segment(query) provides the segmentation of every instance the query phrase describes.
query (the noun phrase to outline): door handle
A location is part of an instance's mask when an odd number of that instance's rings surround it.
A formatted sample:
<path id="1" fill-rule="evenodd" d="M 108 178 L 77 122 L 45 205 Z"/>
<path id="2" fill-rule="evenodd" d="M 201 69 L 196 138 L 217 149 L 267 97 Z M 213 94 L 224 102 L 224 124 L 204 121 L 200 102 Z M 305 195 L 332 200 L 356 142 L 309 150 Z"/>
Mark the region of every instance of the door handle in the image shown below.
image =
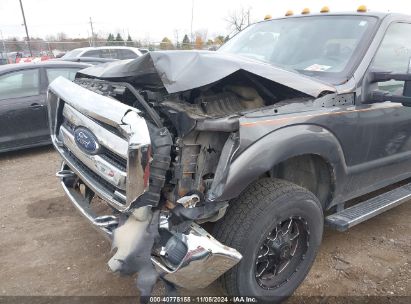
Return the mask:
<path id="1" fill-rule="evenodd" d="M 32 103 L 30 106 L 30 108 L 34 109 L 38 109 L 44 107 L 44 105 L 37 103 Z"/>

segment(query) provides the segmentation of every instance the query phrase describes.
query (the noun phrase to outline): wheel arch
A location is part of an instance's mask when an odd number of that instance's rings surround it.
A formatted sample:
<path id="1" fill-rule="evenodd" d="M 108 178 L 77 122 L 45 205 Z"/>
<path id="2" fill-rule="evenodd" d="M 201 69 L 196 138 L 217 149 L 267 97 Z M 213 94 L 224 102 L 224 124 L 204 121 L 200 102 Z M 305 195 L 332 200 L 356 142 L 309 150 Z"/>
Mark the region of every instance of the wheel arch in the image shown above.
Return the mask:
<path id="1" fill-rule="evenodd" d="M 333 199 L 335 187 L 335 176 L 332 165 L 323 157 L 317 154 L 305 154 L 291 157 L 275 165 L 268 173 L 269 177 L 285 180 L 291 182 L 308 190 L 314 194 L 319 200 L 323 209 L 326 209 L 329 204 Z"/>
<path id="2" fill-rule="evenodd" d="M 272 132 L 254 142 L 231 162 L 226 182 L 220 194 L 215 197 L 216 200 L 230 200 L 238 196 L 251 183 L 263 176 L 267 176 L 267 173 L 274 177 L 279 177 L 275 171 L 283 165 L 293 159 L 300 160 L 309 157 L 319 164 L 324 164 L 329 172 L 329 177 L 332 184 L 332 193 L 334 194 L 338 191 L 338 187 L 343 180 L 346 173 L 346 165 L 342 147 L 337 138 L 329 130 L 317 125 L 295 125 L 282 128 Z M 333 201 L 337 198 L 333 195 Z M 324 201 L 324 207 L 327 202 Z"/>

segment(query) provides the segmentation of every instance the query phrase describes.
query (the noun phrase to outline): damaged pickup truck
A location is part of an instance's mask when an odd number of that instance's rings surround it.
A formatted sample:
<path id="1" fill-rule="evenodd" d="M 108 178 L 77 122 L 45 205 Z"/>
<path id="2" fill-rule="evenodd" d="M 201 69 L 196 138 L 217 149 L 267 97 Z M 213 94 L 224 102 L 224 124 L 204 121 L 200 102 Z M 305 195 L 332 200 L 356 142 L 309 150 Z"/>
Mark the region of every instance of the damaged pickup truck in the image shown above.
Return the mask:
<path id="1" fill-rule="evenodd" d="M 88 68 L 78 72 L 74 82 L 59 77 L 49 87 L 48 106 L 52 140 L 63 161 L 58 176 L 69 199 L 96 228 L 110 238 L 116 251 L 108 263 L 112 271 L 127 274 L 138 273 L 137 284 L 142 296 L 149 296 L 157 280 L 162 279 L 168 287 L 203 288 L 219 278 L 228 294 L 251 296 L 267 302 L 279 301 L 292 294 L 309 272 L 321 243 L 324 223 L 343 231 L 411 198 L 411 186 L 404 181 L 411 176 L 411 110 L 400 103 L 410 101 L 409 52 L 403 51 L 411 48 L 411 19 L 402 15 L 375 13 L 340 13 L 293 16 L 256 23 L 235 36 L 216 52 L 198 51 L 151 52 L 134 60 L 120 61 Z M 401 182 L 397 187 L 383 188 Z M 104 213 L 99 205 L 106 203 Z"/>

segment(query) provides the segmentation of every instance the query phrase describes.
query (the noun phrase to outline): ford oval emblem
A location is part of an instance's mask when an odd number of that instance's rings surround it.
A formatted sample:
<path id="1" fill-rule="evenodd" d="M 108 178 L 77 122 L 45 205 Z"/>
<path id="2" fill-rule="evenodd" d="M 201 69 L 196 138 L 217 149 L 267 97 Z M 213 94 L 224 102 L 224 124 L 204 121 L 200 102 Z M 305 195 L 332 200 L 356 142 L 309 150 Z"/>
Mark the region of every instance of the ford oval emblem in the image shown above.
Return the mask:
<path id="1" fill-rule="evenodd" d="M 76 145 L 84 152 L 88 154 L 97 154 L 99 151 L 100 146 L 99 145 L 98 141 L 94 134 L 89 130 L 83 127 L 79 127 L 75 129 L 74 134 Z"/>

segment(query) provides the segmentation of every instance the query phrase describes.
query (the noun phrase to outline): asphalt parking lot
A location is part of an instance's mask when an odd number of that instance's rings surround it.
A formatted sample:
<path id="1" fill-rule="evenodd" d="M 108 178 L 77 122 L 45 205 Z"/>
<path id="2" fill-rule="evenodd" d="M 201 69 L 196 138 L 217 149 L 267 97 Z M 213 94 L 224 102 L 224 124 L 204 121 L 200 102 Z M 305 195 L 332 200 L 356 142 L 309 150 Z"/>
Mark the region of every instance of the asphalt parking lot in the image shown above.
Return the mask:
<path id="1" fill-rule="evenodd" d="M 0 214 L 0 296 L 14 296 L 18 295 L 31 296 L 134 296 L 138 295 L 134 282 L 134 278 L 117 276 L 109 271 L 106 263 L 110 257 L 110 244 L 87 223 L 70 204 L 64 195 L 54 174 L 59 166 L 60 159 L 50 146 L 0 155 L 0 202 L 2 206 Z M 407 202 L 401 206 L 360 225 L 345 233 L 326 230 L 321 249 L 314 266 L 306 280 L 295 294 L 301 296 L 322 296 L 326 297 L 339 296 L 411 296 L 411 204 Z M 223 291 L 215 284 L 205 290 L 187 291 L 182 289 L 182 294 L 213 295 L 222 295 Z M 156 289 L 155 294 L 164 293 L 160 285 Z"/>

